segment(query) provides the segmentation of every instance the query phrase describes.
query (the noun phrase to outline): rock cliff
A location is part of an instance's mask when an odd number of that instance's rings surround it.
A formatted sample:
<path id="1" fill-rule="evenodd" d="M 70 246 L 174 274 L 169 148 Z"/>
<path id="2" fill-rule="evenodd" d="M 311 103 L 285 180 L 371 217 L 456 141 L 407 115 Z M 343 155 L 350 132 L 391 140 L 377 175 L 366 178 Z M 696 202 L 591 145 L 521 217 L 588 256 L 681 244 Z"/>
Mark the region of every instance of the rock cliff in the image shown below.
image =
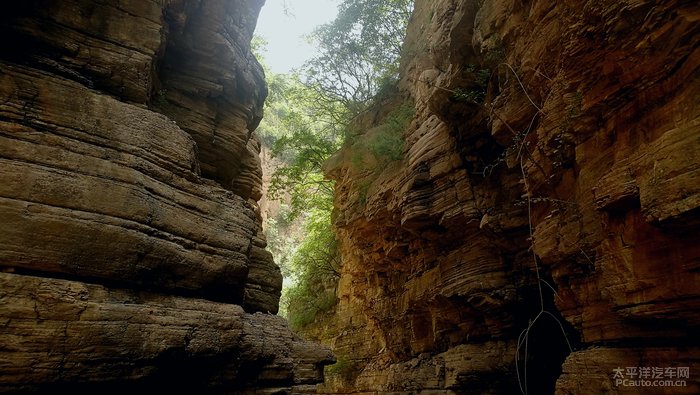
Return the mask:
<path id="1" fill-rule="evenodd" d="M 342 246 L 343 266 L 337 293 L 340 304 L 308 334 L 331 346 L 339 361 L 322 393 L 509 394 L 700 393 L 700 350 L 696 336 L 700 303 L 700 8 L 696 1 L 623 1 L 417 0 L 404 48 L 399 94 L 370 110 L 357 125 L 365 131 L 355 144 L 349 144 L 327 164 L 327 174 L 337 181 L 335 225 Z M 367 149 L 387 129 L 385 125 L 403 105 L 414 109 L 403 132 L 402 158 L 387 163 Z M 621 368 L 625 379 L 638 380 L 645 370 L 663 368 L 662 378 L 671 378 L 687 366 L 690 373 L 683 388 L 635 387 L 615 383 L 615 369 Z"/>
<path id="2" fill-rule="evenodd" d="M 3 4 L 0 19 L 0 214 L 0 393 L 23 393 L 68 390 L 83 393 L 119 393 L 151 389 L 179 393 L 293 393 L 309 391 L 322 379 L 322 367 L 333 359 L 329 351 L 292 335 L 283 319 L 276 316 L 282 276 L 265 247 L 258 207 L 261 185 L 259 146 L 252 133 L 262 116 L 262 104 L 267 93 L 262 69 L 250 51 L 250 42 L 262 1 L 182 0 L 61 1 L 35 0 Z"/>

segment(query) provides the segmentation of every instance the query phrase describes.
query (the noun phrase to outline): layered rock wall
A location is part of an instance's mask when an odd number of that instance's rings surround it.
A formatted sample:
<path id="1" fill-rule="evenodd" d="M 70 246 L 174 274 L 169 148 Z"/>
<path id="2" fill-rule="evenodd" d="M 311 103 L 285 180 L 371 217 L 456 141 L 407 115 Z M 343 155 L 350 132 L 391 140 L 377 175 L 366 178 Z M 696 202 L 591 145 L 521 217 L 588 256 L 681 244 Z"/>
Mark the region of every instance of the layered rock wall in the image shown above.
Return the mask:
<path id="1" fill-rule="evenodd" d="M 266 250 L 256 201 L 260 198 L 261 176 L 257 143 L 252 133 L 261 117 L 266 90 L 262 69 L 248 48 L 262 1 L 133 1 L 32 1 L 2 5 L 0 57 L 0 273 L 0 392 L 25 393 L 63 388 L 86 393 L 165 388 L 176 393 L 300 392 L 309 390 L 322 379 L 321 368 L 333 358 L 326 350 L 291 335 L 283 319 L 276 316 L 282 276 Z"/>
<path id="2" fill-rule="evenodd" d="M 327 173 L 337 181 L 335 224 L 342 247 L 343 267 L 338 289 L 339 304 L 322 329 L 310 332 L 331 346 L 340 361 L 323 393 L 414 393 L 447 394 L 476 393 L 584 394 L 591 393 L 697 393 L 700 389 L 700 352 L 696 338 L 700 298 L 698 216 L 700 209 L 700 7 L 693 1 L 507 1 L 418 0 L 408 29 L 400 83 L 403 96 L 369 111 L 360 123 L 365 129 L 364 141 L 371 141 L 398 101 L 411 104 L 416 111 L 404 133 L 403 159 L 384 166 L 370 159 L 362 142 L 347 146 L 328 163 Z M 685 387 L 625 387 L 614 382 L 614 369 L 641 368 L 690 368 Z"/>

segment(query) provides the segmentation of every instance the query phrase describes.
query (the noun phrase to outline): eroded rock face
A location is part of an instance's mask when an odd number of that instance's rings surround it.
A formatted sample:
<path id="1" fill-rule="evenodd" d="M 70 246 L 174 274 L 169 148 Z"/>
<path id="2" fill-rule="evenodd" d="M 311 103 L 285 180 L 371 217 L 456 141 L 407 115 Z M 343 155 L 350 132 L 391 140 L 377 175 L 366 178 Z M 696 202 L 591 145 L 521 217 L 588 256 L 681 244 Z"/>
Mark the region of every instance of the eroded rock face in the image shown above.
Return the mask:
<path id="1" fill-rule="evenodd" d="M 285 386 L 302 388 L 323 380 L 318 362 L 329 358 L 328 352 L 314 344 L 303 341 L 289 331 L 285 320 L 281 317 L 262 313 L 248 314 L 238 305 L 217 303 L 204 300 L 107 287 L 72 281 L 3 273 L 0 277 L 0 298 L 3 302 L 3 373 L 0 380 L 0 391 L 54 391 L 61 388 L 82 393 L 158 390 L 179 393 L 252 393 L 266 388 L 284 393 Z"/>
<path id="2" fill-rule="evenodd" d="M 358 167 L 356 157 L 366 155 L 361 144 L 350 145 L 328 163 L 328 174 L 337 180 L 336 225 L 342 248 L 344 264 L 338 290 L 339 304 L 324 325 L 337 321 L 336 327 L 311 333 L 331 345 L 342 364 L 322 393 L 519 393 L 527 380 L 528 393 L 695 393 L 700 391 L 700 376 L 692 373 L 683 388 L 627 387 L 614 384 L 615 367 L 689 367 L 691 372 L 700 369 L 700 355 L 691 333 L 697 331 L 700 302 L 698 233 L 700 154 L 700 7 L 693 2 L 507 1 L 417 1 L 406 40 L 401 85 L 403 96 L 365 115 L 368 142 L 398 100 L 414 104 L 415 114 L 404 133 L 404 159 L 382 167 L 370 160 Z"/>
<path id="3" fill-rule="evenodd" d="M 0 211 L 3 226 L 0 235 L 0 339 L 0 392 L 34 392 L 59 387 L 86 393 L 166 387 L 177 393 L 299 392 L 309 390 L 323 378 L 319 369 L 333 358 L 328 351 L 291 335 L 283 319 L 270 315 L 277 312 L 282 276 L 266 250 L 256 201 L 260 196 L 259 145 L 252 134 L 259 121 L 266 92 L 264 75 L 248 47 L 262 1 L 34 1 L 2 5 L 0 72 Z"/>
<path id="4" fill-rule="evenodd" d="M 176 2 L 166 11 L 165 18 L 169 31 L 164 53 L 159 72 L 159 84 L 154 105 L 193 137 L 197 144 L 202 176 L 218 181 L 222 186 L 235 192 L 240 196 L 258 201 L 261 197 L 262 172 L 259 159 L 260 144 L 250 136 L 261 120 L 263 104 L 267 91 L 262 68 L 249 50 L 258 11 L 263 2 L 258 1 L 224 1 L 214 2 L 182 1 Z"/>

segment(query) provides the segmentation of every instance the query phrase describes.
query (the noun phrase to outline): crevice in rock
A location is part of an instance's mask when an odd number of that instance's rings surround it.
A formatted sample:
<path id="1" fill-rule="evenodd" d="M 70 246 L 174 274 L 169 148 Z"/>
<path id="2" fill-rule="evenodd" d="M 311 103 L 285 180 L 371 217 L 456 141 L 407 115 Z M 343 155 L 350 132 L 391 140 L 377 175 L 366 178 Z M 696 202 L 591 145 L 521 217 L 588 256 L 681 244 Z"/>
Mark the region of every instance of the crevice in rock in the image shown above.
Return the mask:
<path id="1" fill-rule="evenodd" d="M 580 333 L 561 315 L 555 303 L 556 293 L 550 286 L 555 282 L 544 273 L 539 273 L 544 286 L 538 287 L 533 285 L 520 288 L 522 301 L 519 308 L 513 312 L 521 327 L 526 328 L 526 332 L 521 332 L 519 338 L 520 346 L 516 355 L 517 360 L 515 369 L 520 391 L 531 394 L 547 394 L 554 393 L 556 382 L 562 372 L 562 364 L 570 353 L 581 349 Z M 544 306 L 540 306 L 540 299 L 544 302 Z"/>
<path id="2" fill-rule="evenodd" d="M 219 286 L 212 286 L 199 290 L 193 290 L 167 286 L 155 286 L 153 280 L 164 276 L 160 273 L 154 273 L 142 276 L 140 283 L 113 278 L 86 276 L 79 273 L 51 272 L 21 267 L 15 267 L 10 263 L 3 262 L 0 266 L 0 271 L 7 273 L 13 273 L 19 275 L 41 278 L 66 280 L 79 282 L 87 284 L 100 285 L 112 289 L 128 290 L 168 294 L 170 295 L 191 298 L 199 298 L 217 302 L 239 304 L 243 304 L 243 290 L 232 287 L 226 283 Z"/>

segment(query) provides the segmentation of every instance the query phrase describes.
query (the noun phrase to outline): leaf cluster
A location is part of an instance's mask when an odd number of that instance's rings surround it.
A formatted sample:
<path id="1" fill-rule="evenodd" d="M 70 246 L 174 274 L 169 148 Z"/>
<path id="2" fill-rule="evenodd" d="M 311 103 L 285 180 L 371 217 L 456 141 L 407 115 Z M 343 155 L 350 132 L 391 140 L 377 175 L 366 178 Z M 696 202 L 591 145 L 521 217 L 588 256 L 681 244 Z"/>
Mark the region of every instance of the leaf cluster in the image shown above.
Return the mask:
<path id="1" fill-rule="evenodd" d="M 318 46 L 319 54 L 304 65 L 304 69 L 308 85 L 316 92 L 315 102 L 321 109 L 333 103 L 340 103 L 346 111 L 345 116 L 353 116 L 365 109 L 372 99 L 379 91 L 383 81 L 397 77 L 398 65 L 407 23 L 412 13 L 413 0 L 344 0 L 339 7 L 339 14 L 333 22 L 319 26 L 310 38 Z"/>
<path id="2" fill-rule="evenodd" d="M 284 294 L 282 302 L 293 329 L 300 329 L 314 321 L 318 315 L 331 309 L 337 302 L 335 294 L 335 286 L 339 277 L 340 259 L 338 248 L 339 244 L 331 227 L 330 208 L 314 210 L 307 214 L 303 230 L 305 237 L 291 259 L 291 285 Z"/>
<path id="3" fill-rule="evenodd" d="M 374 132 L 370 134 L 362 140 L 356 142 L 353 146 L 354 153 L 352 157 L 352 163 L 354 168 L 358 170 L 364 167 L 365 163 L 364 157 L 367 153 L 371 154 L 373 160 L 371 162 L 376 164 L 376 170 L 384 169 L 389 163 L 403 159 L 404 153 L 404 141 L 403 134 L 410 122 L 413 118 L 415 109 L 412 101 L 407 101 L 400 106 L 389 113 L 384 119 L 382 123 L 375 128 Z"/>
<path id="4" fill-rule="evenodd" d="M 272 155 L 280 160 L 282 165 L 277 168 L 272 176 L 268 196 L 271 200 L 290 199 L 290 208 L 288 220 L 292 220 L 308 209 L 328 206 L 328 202 L 332 200 L 333 186 L 331 181 L 324 178 L 321 168 L 323 162 L 338 150 L 342 139 L 333 122 L 315 113 L 310 103 L 312 95 L 308 88 L 295 76 L 271 74 L 268 78 L 270 92 L 267 99 L 265 116 L 258 130 L 264 144 L 271 148 Z"/>

